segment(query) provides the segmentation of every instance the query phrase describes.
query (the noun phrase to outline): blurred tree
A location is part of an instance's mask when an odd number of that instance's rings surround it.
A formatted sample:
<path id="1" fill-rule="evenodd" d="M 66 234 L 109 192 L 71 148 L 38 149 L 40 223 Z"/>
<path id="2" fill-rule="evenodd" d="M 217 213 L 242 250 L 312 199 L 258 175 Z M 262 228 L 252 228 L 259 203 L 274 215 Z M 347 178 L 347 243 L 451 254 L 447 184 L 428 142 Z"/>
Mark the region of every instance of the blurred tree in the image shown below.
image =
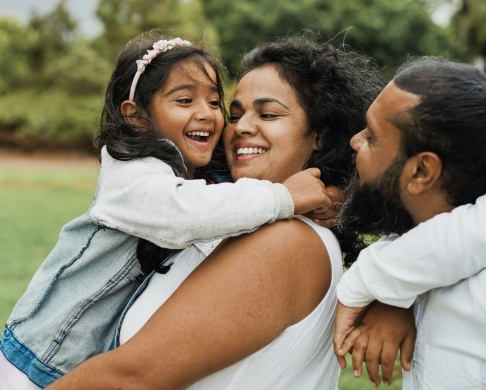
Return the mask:
<path id="1" fill-rule="evenodd" d="M 33 147 L 41 145 L 45 147 L 85 147 L 89 144 L 96 126 L 96 121 L 101 109 L 103 92 L 112 68 L 112 63 L 97 53 L 87 41 L 77 35 L 77 24 L 72 18 L 66 8 L 66 0 L 61 0 L 51 13 L 44 15 L 33 14 L 27 26 L 22 26 L 10 19 L 0 19 L 0 48 L 5 53 L 15 53 L 15 55 L 4 56 L 0 58 L 0 100 L 0 141 L 7 142 L 9 146 Z"/>
<path id="2" fill-rule="evenodd" d="M 390 77 L 397 66 L 406 59 L 407 54 L 432 54 L 450 56 L 455 54 L 454 41 L 445 29 L 433 23 L 427 10 L 422 3 L 411 0 L 342 0 L 302 0 L 298 2 L 291 0 L 272 0 L 228 2 L 224 0 L 205 0 L 206 17 L 215 24 L 220 36 L 220 47 L 230 72 L 234 74 L 240 61 L 241 54 L 267 39 L 279 35 L 285 35 L 290 31 L 297 32 L 305 28 L 319 30 L 324 40 L 334 39 L 348 45 L 351 49 L 374 57 L 383 68 L 385 77 Z"/>
<path id="3" fill-rule="evenodd" d="M 0 58 L 0 95 L 2 95 L 24 86 L 31 86 L 30 82 L 32 70 L 30 66 L 29 57 L 30 59 L 29 49 L 35 41 L 35 34 L 30 30 L 13 19 L 4 18 L 0 20 L 0 50 L 3 54 Z"/>
<path id="4" fill-rule="evenodd" d="M 465 61 L 473 61 L 479 56 L 486 58 L 486 1 L 482 0 L 461 0 L 457 11 L 453 16 L 451 22 L 451 26 L 459 40 L 460 45 L 459 56 L 460 60 Z"/>
<path id="5" fill-rule="evenodd" d="M 51 86 L 55 79 L 55 75 L 51 69 L 56 60 L 64 56 L 68 55 L 74 42 L 77 37 L 76 33 L 78 25 L 76 21 L 70 15 L 66 7 L 66 0 L 61 0 L 52 12 L 42 15 L 34 13 L 29 22 L 28 26 L 28 30 L 35 34 L 35 39 L 30 45 L 28 49 L 29 57 L 29 66 L 37 71 L 32 74 L 36 77 L 36 83 L 37 87 L 42 88 Z"/>
<path id="6" fill-rule="evenodd" d="M 185 39 L 215 43 L 217 40 L 216 29 L 205 20 L 201 0 L 100 0 L 97 9 L 96 14 L 104 26 L 104 31 L 94 44 L 113 61 L 116 55 L 130 39 L 138 34 L 151 29 L 160 28 L 167 31 L 167 35 L 172 37 L 180 34 Z"/>

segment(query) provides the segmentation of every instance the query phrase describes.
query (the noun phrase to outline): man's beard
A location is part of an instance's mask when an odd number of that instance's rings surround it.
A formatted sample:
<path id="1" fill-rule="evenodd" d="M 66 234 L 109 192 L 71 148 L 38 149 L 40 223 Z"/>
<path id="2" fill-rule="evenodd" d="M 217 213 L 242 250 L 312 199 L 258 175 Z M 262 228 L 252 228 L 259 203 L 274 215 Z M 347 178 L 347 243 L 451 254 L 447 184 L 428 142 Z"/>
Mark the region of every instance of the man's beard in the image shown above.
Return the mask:
<path id="1" fill-rule="evenodd" d="M 338 219 L 338 226 L 343 231 L 352 231 L 362 235 L 371 235 L 376 236 L 393 233 L 402 234 L 416 226 L 409 212 L 406 210 L 400 197 L 400 178 L 406 158 L 399 155 L 380 177 L 372 181 L 366 183 L 360 184 L 356 177 L 346 190 L 346 199 L 342 206 Z"/>

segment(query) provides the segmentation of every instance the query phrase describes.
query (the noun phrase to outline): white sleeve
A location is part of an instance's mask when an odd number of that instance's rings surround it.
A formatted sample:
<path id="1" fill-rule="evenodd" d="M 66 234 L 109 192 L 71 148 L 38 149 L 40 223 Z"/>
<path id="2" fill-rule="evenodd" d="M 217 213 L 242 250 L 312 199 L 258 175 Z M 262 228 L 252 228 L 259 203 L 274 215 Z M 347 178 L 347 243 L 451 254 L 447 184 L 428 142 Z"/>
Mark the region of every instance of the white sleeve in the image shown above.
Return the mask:
<path id="1" fill-rule="evenodd" d="M 455 208 L 451 213 L 440 214 L 416 227 L 394 241 L 389 239 L 380 241 L 371 245 L 360 253 L 358 259 L 344 275 L 337 287 L 338 298 L 344 305 L 352 307 L 362 307 L 376 300 L 399 307 L 410 307 L 418 295 L 435 288 L 447 286 L 474 275 L 486 267 L 486 195 L 479 197 L 474 205 L 469 204 Z"/>
<path id="2" fill-rule="evenodd" d="M 145 158 L 128 161 L 113 160 L 104 149 L 96 197 L 92 207 L 88 212 L 94 223 L 122 231 L 128 234 L 149 240 L 159 246 L 174 249 L 184 248 L 195 242 L 211 240 L 250 232 L 262 225 L 280 219 L 292 218 L 294 211 L 292 196 L 284 185 L 253 179 L 241 179 L 234 183 L 208 184 L 203 180 L 185 180 L 175 176 L 170 166 L 155 158 Z"/>

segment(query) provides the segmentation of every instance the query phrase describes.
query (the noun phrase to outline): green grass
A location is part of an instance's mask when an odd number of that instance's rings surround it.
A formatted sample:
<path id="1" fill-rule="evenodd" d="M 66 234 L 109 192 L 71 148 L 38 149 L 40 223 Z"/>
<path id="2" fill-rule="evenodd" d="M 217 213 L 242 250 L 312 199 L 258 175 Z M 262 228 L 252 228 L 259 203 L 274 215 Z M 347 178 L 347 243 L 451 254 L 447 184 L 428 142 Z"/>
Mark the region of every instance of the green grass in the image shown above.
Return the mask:
<path id="1" fill-rule="evenodd" d="M 25 289 L 32 275 L 56 243 L 60 229 L 67 222 L 86 211 L 90 204 L 95 190 L 97 172 L 95 168 L 75 169 L 68 166 L 51 168 L 31 166 L 27 167 L 8 167 L 0 164 L 0 324 L 5 323 L 12 308 Z M 340 375 L 339 390 L 369 390 L 374 389 L 370 384 L 365 369 L 362 378 L 354 379 L 349 359 L 348 366 Z M 401 389 L 401 379 L 397 378 L 388 389 L 396 390 Z M 397 364 L 396 377 L 401 375 Z"/>
<path id="2" fill-rule="evenodd" d="M 32 275 L 56 243 L 61 227 L 70 220 L 86 211 L 90 204 L 94 193 L 97 174 L 96 169 L 82 169 L 56 168 L 22 167 L 8 168 L 0 166 L 0 307 L 0 322 L 5 323 L 13 306 L 25 289 Z"/>

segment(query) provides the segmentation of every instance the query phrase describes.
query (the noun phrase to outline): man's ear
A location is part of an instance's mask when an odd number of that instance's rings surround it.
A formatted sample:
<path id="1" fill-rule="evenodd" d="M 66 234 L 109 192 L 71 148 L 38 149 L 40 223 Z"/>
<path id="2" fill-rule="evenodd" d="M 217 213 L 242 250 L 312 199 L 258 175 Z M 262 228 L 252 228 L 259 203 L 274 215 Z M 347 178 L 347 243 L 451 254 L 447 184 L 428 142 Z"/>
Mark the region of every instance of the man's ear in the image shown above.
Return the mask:
<path id="1" fill-rule="evenodd" d="M 120 113 L 124 118 L 126 122 L 131 124 L 138 125 L 142 125 L 143 116 L 141 111 L 138 107 L 132 100 L 126 100 L 121 103 L 120 109 Z"/>
<path id="2" fill-rule="evenodd" d="M 432 152 L 422 152 L 408 159 L 404 168 L 404 175 L 403 179 L 406 180 L 405 184 L 408 192 L 413 195 L 417 195 L 433 188 L 439 180 L 442 173 L 442 162 L 438 155 Z"/>

